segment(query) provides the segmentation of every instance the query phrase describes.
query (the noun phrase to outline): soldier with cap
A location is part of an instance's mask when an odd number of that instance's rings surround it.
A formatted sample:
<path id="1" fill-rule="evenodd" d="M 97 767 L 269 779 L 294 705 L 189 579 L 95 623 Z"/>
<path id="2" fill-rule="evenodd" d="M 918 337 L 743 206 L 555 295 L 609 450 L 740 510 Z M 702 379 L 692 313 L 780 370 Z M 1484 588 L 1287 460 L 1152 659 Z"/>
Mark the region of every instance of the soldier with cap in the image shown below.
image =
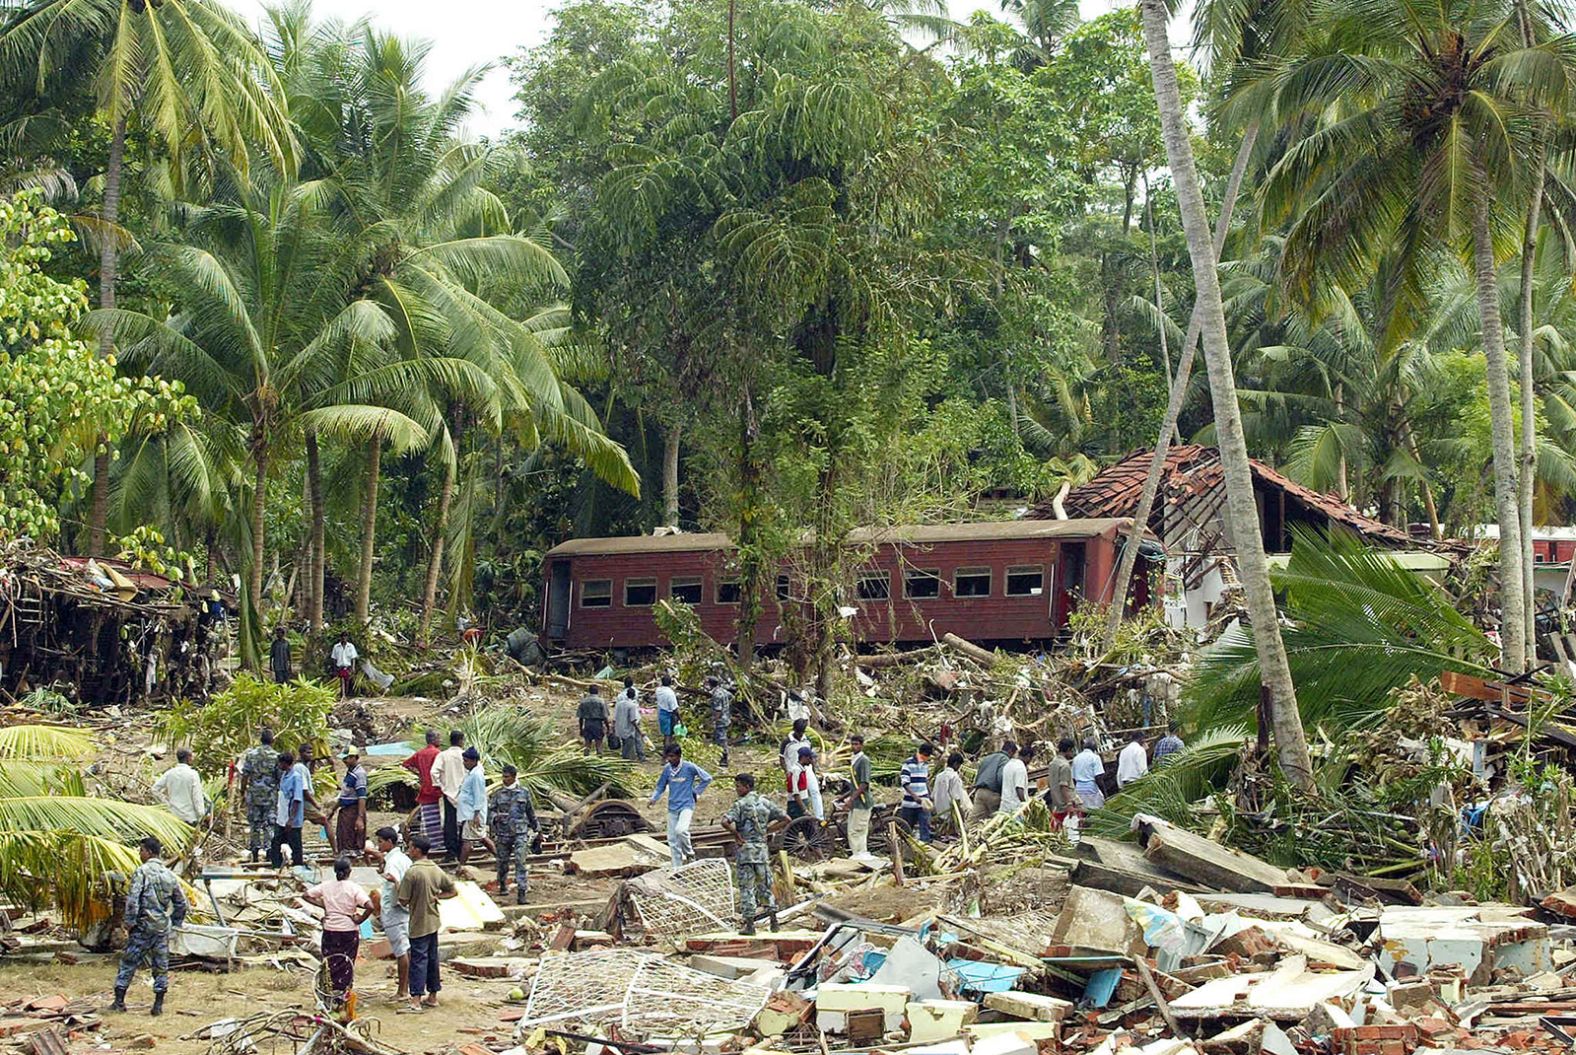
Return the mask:
<path id="1" fill-rule="evenodd" d="M 188 904 L 177 877 L 161 860 L 162 846 L 157 838 L 150 836 L 140 841 L 139 852 L 142 863 L 133 873 L 126 901 L 124 920 L 128 935 L 115 981 L 114 998 L 109 1010 L 126 1012 L 125 997 L 138 967 L 147 962 L 152 973 L 155 997 L 150 1014 L 161 1015 L 168 984 L 168 938 L 171 927 L 180 928 L 187 914 Z"/>

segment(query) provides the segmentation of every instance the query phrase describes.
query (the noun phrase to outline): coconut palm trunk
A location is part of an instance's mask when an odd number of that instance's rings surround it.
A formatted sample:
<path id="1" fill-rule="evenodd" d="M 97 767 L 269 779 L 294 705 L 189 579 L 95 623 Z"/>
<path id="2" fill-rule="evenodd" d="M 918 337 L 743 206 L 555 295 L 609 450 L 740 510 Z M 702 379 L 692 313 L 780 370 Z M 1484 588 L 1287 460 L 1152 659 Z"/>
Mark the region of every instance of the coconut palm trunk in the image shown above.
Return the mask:
<path id="1" fill-rule="evenodd" d="M 104 229 L 101 233 L 99 303 L 101 309 L 115 309 L 118 256 L 118 244 L 113 232 L 118 220 L 125 149 L 126 123 L 123 117 L 115 123 L 110 143 L 106 168 L 102 217 Z M 110 456 L 106 437 L 101 434 L 95 455 L 90 513 L 88 548 L 90 555 L 105 555 L 109 491 Z M 112 339 L 107 331 L 100 334 L 98 350 L 100 357 L 107 358 L 112 352 Z"/>
<path id="2" fill-rule="evenodd" d="M 251 558 L 248 570 L 248 580 L 253 608 L 260 614 L 263 610 L 264 563 L 266 550 L 265 523 L 266 490 L 269 465 L 269 446 L 265 427 L 260 424 L 254 427 L 251 442 L 254 470 L 254 484 L 251 513 Z"/>
<path id="3" fill-rule="evenodd" d="M 1489 215 L 1490 208 L 1487 175 L 1474 156 L 1471 198 L 1474 267 L 1486 370 L 1486 384 L 1490 415 L 1496 514 L 1500 532 L 1499 551 L 1503 661 L 1505 669 L 1517 674 L 1526 668 L 1526 602 L 1523 575 L 1521 516 L 1519 512 L 1514 420 L 1509 391 L 1508 363 L 1496 284 L 1496 271 Z"/>
<path id="4" fill-rule="evenodd" d="M 307 617 L 309 634 L 316 634 L 322 625 L 324 600 L 326 512 L 324 506 L 319 443 L 316 429 L 307 428 L 305 432 L 306 480 L 310 511 L 309 553 L 310 561 L 306 576 Z"/>
<path id="5" fill-rule="evenodd" d="M 1161 0 L 1142 0 L 1140 7 L 1164 141 L 1194 273 L 1201 336 L 1212 395 L 1218 443 L 1225 481 L 1228 522 L 1251 621 L 1262 682 L 1271 696 L 1271 720 L 1283 772 L 1296 789 L 1315 793 L 1311 762 L 1278 622 L 1278 614 L 1269 578 L 1229 350 L 1216 259 L 1168 37 L 1166 10 Z"/>
<path id="6" fill-rule="evenodd" d="M 380 483 L 381 457 L 381 438 L 375 436 L 369 447 L 366 482 L 361 511 L 361 548 L 355 607 L 355 620 L 363 626 L 369 620 L 371 583 L 375 551 L 375 540 L 377 500 Z"/>
<path id="7" fill-rule="evenodd" d="M 1533 176 L 1521 250 L 1518 333 L 1519 339 L 1520 393 L 1522 416 L 1518 513 L 1522 535 L 1521 551 L 1527 661 L 1535 664 L 1537 650 L 1532 511 L 1536 479 L 1536 448 L 1533 296 L 1535 259 L 1547 165 L 1547 126 L 1541 127 L 1533 151 Z M 1535 32 L 1526 0 L 1518 0 L 1516 7 L 1523 45 L 1530 48 L 1535 42 Z"/>
<path id="8" fill-rule="evenodd" d="M 1522 422 L 1520 437 L 1520 464 L 1518 514 L 1521 531 L 1522 578 L 1525 613 L 1526 652 L 1529 663 L 1536 660 L 1536 598 L 1535 594 L 1532 515 L 1536 475 L 1536 446 L 1533 293 L 1535 257 L 1546 166 L 1545 152 L 1540 142 L 1534 161 L 1533 183 L 1522 247 L 1519 314 L 1519 367 Z"/>
<path id="9" fill-rule="evenodd" d="M 1164 417 L 1118 567 L 1101 650 L 1111 650 L 1126 609 L 1126 601 L 1135 569 L 1141 540 L 1151 517 L 1169 450 L 1189 384 L 1203 317 L 1196 300 L 1182 346 L 1176 375 L 1173 379 Z M 1217 262 L 1229 230 L 1235 205 L 1260 128 L 1258 122 L 1252 122 L 1244 133 L 1225 191 L 1213 238 L 1213 251 Z"/>
<path id="10" fill-rule="evenodd" d="M 458 452 L 458 437 L 456 437 L 454 456 L 445 460 L 444 475 L 435 522 L 431 555 L 424 586 L 423 597 L 417 640 L 423 645 L 427 643 L 432 614 L 436 607 L 437 586 L 443 562 L 448 521 L 455 489 Z"/>

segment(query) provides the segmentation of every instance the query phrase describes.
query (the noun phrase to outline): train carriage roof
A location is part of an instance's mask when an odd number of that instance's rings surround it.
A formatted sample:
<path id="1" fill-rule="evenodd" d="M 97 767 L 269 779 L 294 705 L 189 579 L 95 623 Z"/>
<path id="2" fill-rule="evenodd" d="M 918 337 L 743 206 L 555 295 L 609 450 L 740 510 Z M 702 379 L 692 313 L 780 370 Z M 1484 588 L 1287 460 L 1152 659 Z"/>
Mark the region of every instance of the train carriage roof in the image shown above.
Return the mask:
<path id="1" fill-rule="evenodd" d="M 1131 522 L 1129 518 L 1084 518 L 1064 520 L 1024 520 L 857 528 L 848 535 L 850 543 L 901 544 L 921 545 L 948 542 L 1039 539 L 1084 539 L 1111 535 L 1128 527 Z M 734 548 L 733 540 L 725 533 L 679 533 L 673 534 L 571 539 L 547 551 L 546 557 L 725 551 Z"/>

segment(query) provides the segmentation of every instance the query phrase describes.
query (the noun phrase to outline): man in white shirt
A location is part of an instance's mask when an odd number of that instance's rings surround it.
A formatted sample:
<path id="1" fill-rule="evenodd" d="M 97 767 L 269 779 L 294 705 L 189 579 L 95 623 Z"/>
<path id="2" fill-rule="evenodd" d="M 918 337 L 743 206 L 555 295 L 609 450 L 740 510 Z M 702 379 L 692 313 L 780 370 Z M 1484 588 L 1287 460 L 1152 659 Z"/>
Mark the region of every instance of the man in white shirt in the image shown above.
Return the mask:
<path id="1" fill-rule="evenodd" d="M 195 825 L 209 813 L 209 804 L 203 788 L 201 777 L 190 764 L 192 756 L 190 749 L 182 747 L 176 753 L 177 763 L 159 777 L 152 787 L 153 794 L 179 818 L 189 824 Z"/>
<path id="2" fill-rule="evenodd" d="M 347 634 L 342 633 L 331 651 L 331 663 L 340 682 L 342 698 L 348 698 L 354 671 L 354 665 L 359 655 L 355 645 L 351 643 Z"/>
<path id="3" fill-rule="evenodd" d="M 1148 772 L 1148 758 L 1141 731 L 1133 730 L 1129 744 L 1119 753 L 1116 781 L 1119 789 L 1137 780 Z"/>
<path id="4" fill-rule="evenodd" d="M 376 832 L 379 852 L 382 858 L 380 873 L 383 882 L 382 887 L 371 892 L 384 933 L 397 964 L 397 1000 L 409 999 L 410 940 L 409 935 L 409 910 L 398 905 L 396 891 L 400 880 L 412 865 L 411 858 L 398 846 L 398 833 L 393 827 L 385 827 Z"/>
<path id="5" fill-rule="evenodd" d="M 675 729 L 679 721 L 679 703 L 671 674 L 664 673 L 661 677 L 661 683 L 654 692 L 654 698 L 657 706 L 659 731 L 664 739 L 664 748 L 674 742 Z"/>
<path id="6" fill-rule="evenodd" d="M 780 762 L 785 774 L 785 783 L 791 798 L 794 789 L 800 747 L 812 747 L 807 734 L 808 718 L 795 720 L 789 737 L 783 742 L 780 752 Z"/>
<path id="7" fill-rule="evenodd" d="M 932 798 L 935 806 L 932 823 L 937 830 L 956 833 L 959 827 L 954 821 L 954 804 L 957 809 L 959 818 L 968 818 L 972 810 L 972 803 L 961 774 L 961 768 L 965 761 L 965 755 L 955 751 L 948 756 L 945 766 L 940 769 L 932 783 Z"/>
<path id="8" fill-rule="evenodd" d="M 446 857 L 450 861 L 458 861 L 461 849 L 458 809 L 459 794 L 467 772 L 464 762 L 465 738 L 462 730 L 451 730 L 449 738 L 450 746 L 439 754 L 434 764 L 434 776 L 443 794 L 443 828 Z"/>
<path id="9" fill-rule="evenodd" d="M 1104 762 L 1097 750 L 1098 741 L 1091 736 L 1084 739 L 1083 748 L 1072 760 L 1071 767 L 1075 791 L 1086 810 L 1098 809 L 1104 805 L 1104 794 L 1097 784 L 1098 778 L 1104 774 Z"/>
<path id="10" fill-rule="evenodd" d="M 1011 815 L 1017 813 L 1028 800 L 1027 758 L 1032 756 L 1032 747 L 1024 748 L 1021 753 L 1017 743 L 1008 740 L 1001 748 L 1007 759 L 1002 768 L 1002 792 L 998 812 Z"/>

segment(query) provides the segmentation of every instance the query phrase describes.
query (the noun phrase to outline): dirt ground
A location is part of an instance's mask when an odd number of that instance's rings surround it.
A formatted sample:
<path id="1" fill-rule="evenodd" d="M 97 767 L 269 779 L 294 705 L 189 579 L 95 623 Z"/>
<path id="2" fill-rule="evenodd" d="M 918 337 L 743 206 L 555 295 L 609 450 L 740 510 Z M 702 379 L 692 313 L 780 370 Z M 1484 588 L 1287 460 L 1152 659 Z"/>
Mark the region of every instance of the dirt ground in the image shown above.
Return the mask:
<path id="1" fill-rule="evenodd" d="M 303 971 L 285 972 L 263 967 L 222 974 L 193 971 L 172 971 L 163 1017 L 148 1016 L 153 996 L 147 972 L 140 972 L 128 997 L 128 1014 L 105 1013 L 98 1038 L 116 1049 L 126 1049 L 132 1040 L 149 1034 L 154 1040 L 154 1051 L 183 1055 L 204 1055 L 210 1042 L 189 1036 L 208 1024 L 226 1017 L 242 1017 L 264 1011 L 312 1010 L 311 977 Z M 506 1000 L 514 982 L 470 979 L 445 971 L 439 1006 L 419 1015 L 397 1014 L 393 962 L 363 961 L 357 967 L 356 986 L 360 999 L 359 1017 L 373 1020 L 373 1036 L 406 1053 L 433 1052 L 490 1036 L 506 1042 L 512 1034 L 513 1024 L 500 1021 L 500 1014 L 512 1006 Z M 0 1003 L 53 994 L 97 1000 L 106 1008 L 112 997 L 115 961 L 111 958 L 70 966 L 0 964 Z"/>
<path id="2" fill-rule="evenodd" d="M 141 971 L 129 996 L 130 1013 L 104 1016 L 98 1044 L 124 1050 L 135 1039 L 151 1035 L 155 1051 L 199 1055 L 208 1051 L 209 1043 L 190 1035 L 218 1019 L 271 1011 L 313 1009 L 312 976 L 303 969 L 286 971 L 253 966 L 229 974 L 194 970 L 173 971 L 164 1017 L 152 1018 L 147 1013 L 152 1001 L 151 980 Z M 396 1014 L 393 962 L 363 960 L 356 971 L 362 1018 L 375 1019 L 375 1036 L 395 1048 L 412 1053 L 450 1050 L 466 1041 L 496 1039 L 505 1047 L 514 1027 L 500 1017 L 513 1006 L 506 999 L 515 981 L 469 979 L 445 970 L 441 1006 L 421 1015 Z M 77 965 L 0 962 L 0 1004 L 51 994 L 96 1000 L 106 1008 L 111 998 L 116 958 L 93 955 Z M 712 825 L 733 800 L 732 773 L 753 771 L 764 789 L 780 791 L 775 730 L 766 730 L 751 743 L 734 745 L 726 773 L 718 765 L 717 748 L 709 744 L 691 759 L 714 776 L 715 784 L 701 799 L 696 825 Z M 381 732 L 430 725 L 446 731 L 454 716 L 442 700 L 383 698 L 363 700 Z M 530 902 L 557 916 L 556 903 L 607 897 L 615 883 L 563 875 L 555 866 L 533 870 Z M 647 718 L 647 761 L 639 766 L 637 805 L 659 834 L 665 828 L 665 804 L 646 805 L 662 763 L 653 714 Z M 576 693 L 540 687 L 532 691 L 531 708 L 562 726 L 566 743 L 574 740 Z M 138 713 L 118 736 L 115 751 L 124 759 L 137 759 L 151 738 L 152 716 Z M 397 819 L 393 814 L 373 813 L 371 826 Z M 490 870 L 472 876 L 485 884 L 492 878 Z M 397 760 L 379 758 L 375 765 L 397 764 Z M 588 915 L 597 909 L 581 907 L 573 911 Z"/>

